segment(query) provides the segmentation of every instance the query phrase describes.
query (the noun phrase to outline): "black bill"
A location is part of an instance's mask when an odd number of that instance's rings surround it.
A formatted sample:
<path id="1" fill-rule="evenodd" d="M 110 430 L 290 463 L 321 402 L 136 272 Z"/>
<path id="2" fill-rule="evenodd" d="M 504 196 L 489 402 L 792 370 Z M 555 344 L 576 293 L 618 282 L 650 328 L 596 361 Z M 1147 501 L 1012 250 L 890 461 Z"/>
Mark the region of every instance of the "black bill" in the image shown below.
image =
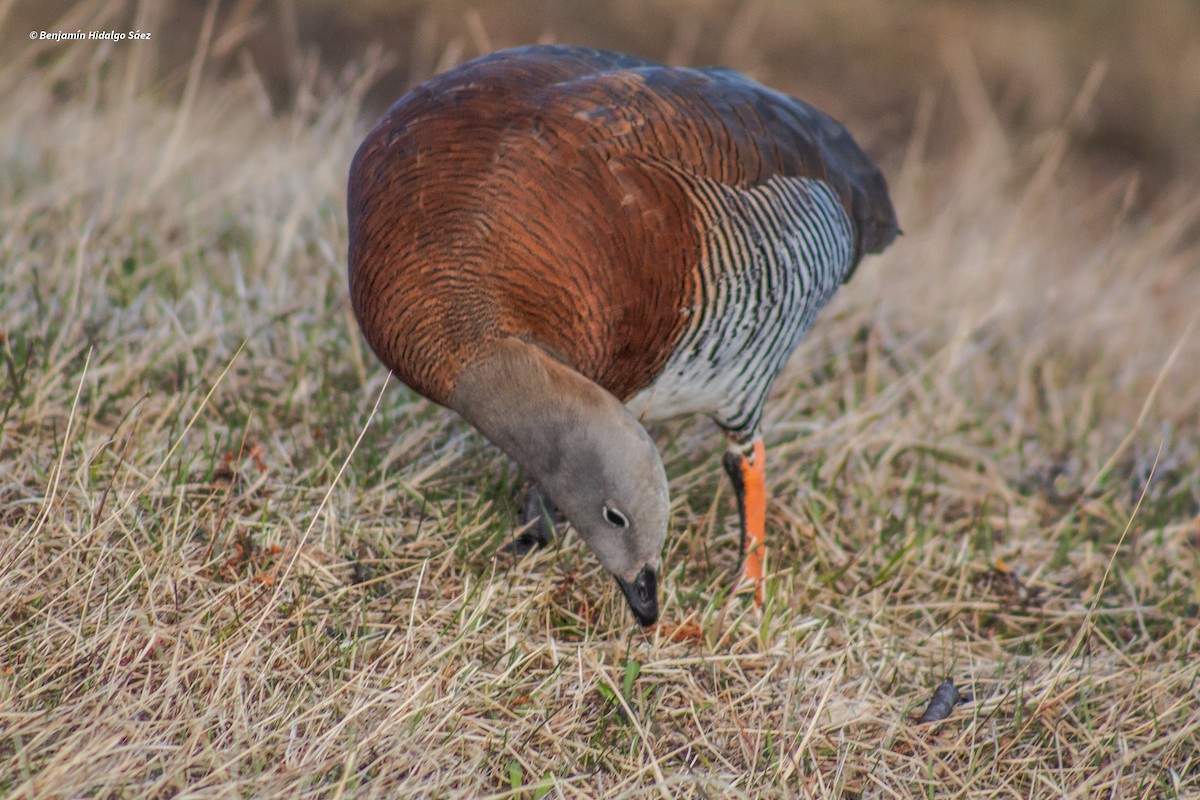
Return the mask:
<path id="1" fill-rule="evenodd" d="M 660 614 L 657 596 L 657 572 L 647 565 L 639 572 L 634 581 L 628 582 L 620 578 L 616 579 L 640 625 L 647 627 L 656 623 Z"/>

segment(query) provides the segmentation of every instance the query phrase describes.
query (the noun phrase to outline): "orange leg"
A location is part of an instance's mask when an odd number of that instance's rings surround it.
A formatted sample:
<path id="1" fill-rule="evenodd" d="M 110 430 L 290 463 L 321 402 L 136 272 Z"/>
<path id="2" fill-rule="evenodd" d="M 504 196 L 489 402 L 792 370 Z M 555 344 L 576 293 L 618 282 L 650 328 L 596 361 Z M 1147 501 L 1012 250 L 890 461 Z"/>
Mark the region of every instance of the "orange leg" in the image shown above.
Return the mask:
<path id="1" fill-rule="evenodd" d="M 765 541 L 766 484 L 765 477 L 765 447 L 761 438 L 755 437 L 750 454 L 733 449 L 726 454 L 724 464 L 733 484 L 737 496 L 742 528 L 742 546 L 743 562 L 741 580 L 742 585 L 753 585 L 756 604 L 762 604 L 762 582 L 765 575 L 766 546 Z"/>

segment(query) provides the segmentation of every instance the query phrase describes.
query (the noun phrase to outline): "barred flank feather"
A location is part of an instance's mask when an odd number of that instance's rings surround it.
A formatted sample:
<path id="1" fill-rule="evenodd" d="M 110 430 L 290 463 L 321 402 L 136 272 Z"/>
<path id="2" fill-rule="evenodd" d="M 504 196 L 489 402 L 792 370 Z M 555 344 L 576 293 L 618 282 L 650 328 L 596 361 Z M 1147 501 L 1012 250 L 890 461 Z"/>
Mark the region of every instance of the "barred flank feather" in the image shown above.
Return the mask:
<path id="1" fill-rule="evenodd" d="M 853 232 L 850 220 L 826 183 L 805 178 L 776 178 L 745 191 L 709 181 L 699 181 L 691 191 L 704 237 L 690 324 L 658 378 L 629 404 L 646 419 L 668 418 L 689 413 L 707 413 L 733 433 L 748 436 L 758 425 L 763 403 L 772 381 L 852 267 Z"/>

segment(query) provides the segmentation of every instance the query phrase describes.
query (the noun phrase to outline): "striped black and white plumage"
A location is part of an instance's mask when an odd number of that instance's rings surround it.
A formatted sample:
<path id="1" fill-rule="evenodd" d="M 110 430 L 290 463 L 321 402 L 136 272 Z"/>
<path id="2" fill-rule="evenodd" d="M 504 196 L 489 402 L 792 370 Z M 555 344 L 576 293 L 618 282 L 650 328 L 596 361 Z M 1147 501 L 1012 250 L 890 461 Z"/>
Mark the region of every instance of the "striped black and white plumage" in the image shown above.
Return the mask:
<path id="1" fill-rule="evenodd" d="M 759 578 L 765 492 L 758 424 L 770 385 L 819 312 L 865 254 L 881 251 L 896 237 L 897 225 L 884 178 L 840 124 L 813 107 L 726 70 L 675 68 L 613 53 L 573 47 L 529 47 L 492 54 L 437 77 L 400 99 L 364 140 L 351 167 L 349 197 L 351 299 L 367 341 L 396 376 L 424 396 L 457 410 L 536 478 L 625 590 L 640 621 L 658 617 L 650 605 L 666 523 L 666 480 L 659 457 L 637 421 L 702 412 L 727 429 L 732 449 L 726 458 L 748 535 L 746 575 Z"/>
<path id="2" fill-rule="evenodd" d="M 644 420 L 667 419 L 693 413 L 707 413 L 740 443 L 748 443 L 757 431 L 768 389 L 784 364 L 852 268 L 854 236 L 852 222 L 827 183 L 803 177 L 774 176 L 765 183 L 742 190 L 701 178 L 688 181 L 702 235 L 696 287 L 687 329 L 656 379 L 629 402 L 630 408 Z"/>

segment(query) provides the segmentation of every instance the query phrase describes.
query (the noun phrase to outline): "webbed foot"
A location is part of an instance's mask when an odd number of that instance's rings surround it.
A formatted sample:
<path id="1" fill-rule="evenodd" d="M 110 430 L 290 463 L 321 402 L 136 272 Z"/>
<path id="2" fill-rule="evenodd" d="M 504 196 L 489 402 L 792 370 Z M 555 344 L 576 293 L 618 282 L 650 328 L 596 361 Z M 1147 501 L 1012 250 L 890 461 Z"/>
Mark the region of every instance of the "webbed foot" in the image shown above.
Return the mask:
<path id="1" fill-rule="evenodd" d="M 522 526 L 534 523 L 505 546 L 503 550 L 516 556 L 523 556 L 535 549 L 543 547 L 551 543 L 555 537 L 555 529 L 554 518 L 556 514 L 556 505 L 539 483 L 531 483 L 525 491 L 519 517 Z"/>

